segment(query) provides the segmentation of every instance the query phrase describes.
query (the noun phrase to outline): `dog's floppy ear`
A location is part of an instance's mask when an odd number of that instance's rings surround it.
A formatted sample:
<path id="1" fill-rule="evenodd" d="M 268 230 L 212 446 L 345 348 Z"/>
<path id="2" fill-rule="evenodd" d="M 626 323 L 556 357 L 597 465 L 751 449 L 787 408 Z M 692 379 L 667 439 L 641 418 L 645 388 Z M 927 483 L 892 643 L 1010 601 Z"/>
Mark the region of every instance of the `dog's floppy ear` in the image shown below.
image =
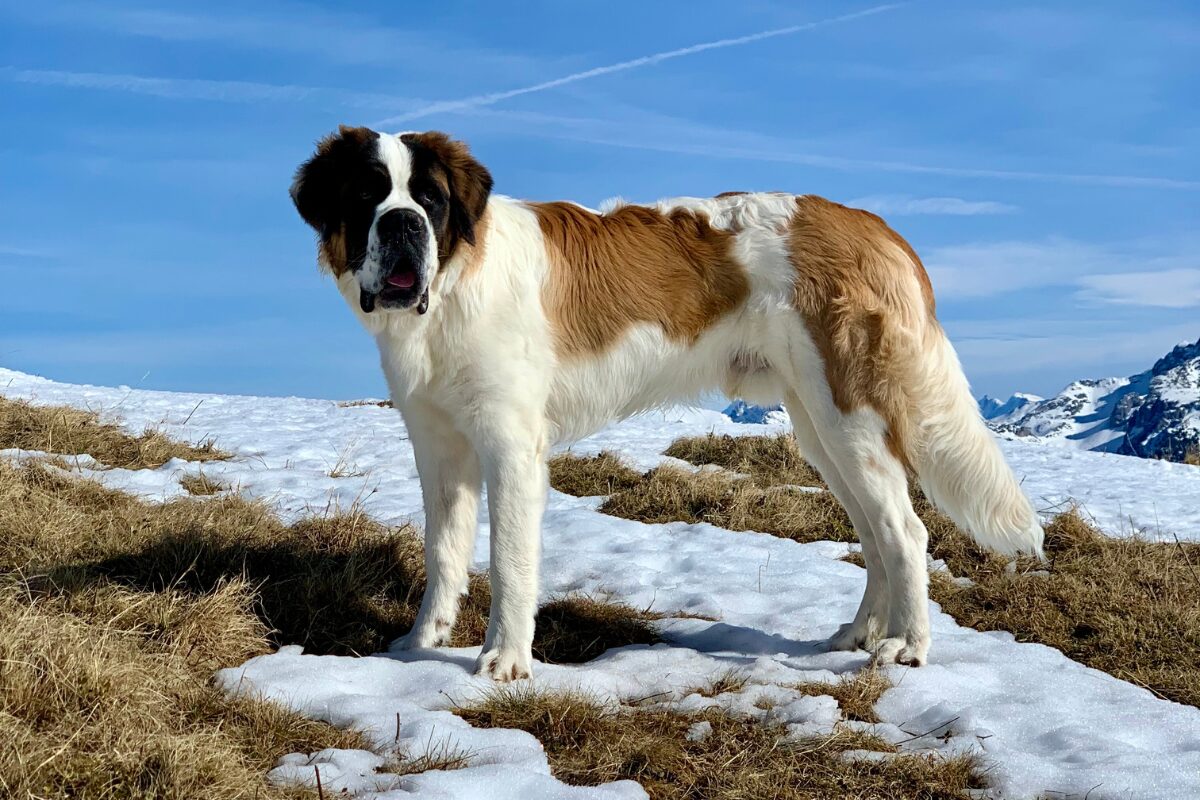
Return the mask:
<path id="1" fill-rule="evenodd" d="M 361 154 L 362 148 L 378 135 L 366 128 L 357 128 L 340 125 L 337 133 L 328 135 L 318 142 L 315 154 L 297 169 L 290 191 L 291 197 L 301 217 L 325 240 L 340 227 L 343 185 L 348 175 L 351 159 Z"/>
<path id="2" fill-rule="evenodd" d="M 437 131 L 416 134 L 405 134 L 402 139 L 419 143 L 431 151 L 446 173 L 450 198 L 449 218 L 448 222 L 451 241 L 448 250 L 453 251 L 454 240 L 460 239 L 474 246 L 476 225 L 484 213 L 494 181 L 488 170 L 472 156 L 466 144 Z"/>

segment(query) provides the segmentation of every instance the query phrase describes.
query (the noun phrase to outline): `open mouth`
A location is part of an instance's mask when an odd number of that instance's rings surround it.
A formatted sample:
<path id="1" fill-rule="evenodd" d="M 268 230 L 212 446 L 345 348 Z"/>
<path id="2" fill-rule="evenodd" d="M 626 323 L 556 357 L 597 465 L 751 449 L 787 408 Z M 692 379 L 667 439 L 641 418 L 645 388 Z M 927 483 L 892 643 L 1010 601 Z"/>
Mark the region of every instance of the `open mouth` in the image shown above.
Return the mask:
<path id="1" fill-rule="evenodd" d="M 417 271 L 410 267 L 399 267 L 385 281 L 384 287 L 377 294 L 360 289 L 360 305 L 364 313 L 371 313 L 377 305 L 387 308 L 407 308 L 416 305 L 419 314 L 424 314 L 428 308 L 428 290 L 418 291 L 419 277 Z"/>

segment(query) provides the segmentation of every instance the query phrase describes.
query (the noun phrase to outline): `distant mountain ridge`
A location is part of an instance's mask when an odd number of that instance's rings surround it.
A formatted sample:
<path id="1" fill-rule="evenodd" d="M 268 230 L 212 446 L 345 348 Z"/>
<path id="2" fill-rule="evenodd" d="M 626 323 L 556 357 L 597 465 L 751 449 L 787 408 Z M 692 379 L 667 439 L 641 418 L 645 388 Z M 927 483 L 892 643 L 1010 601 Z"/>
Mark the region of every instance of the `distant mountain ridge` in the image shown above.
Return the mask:
<path id="1" fill-rule="evenodd" d="M 1146 371 L 1131 376 L 1073 381 L 1054 397 L 1044 399 L 1018 393 L 1004 402 L 985 396 L 979 400 L 981 412 L 993 430 L 1022 437 L 1061 441 L 1081 449 L 1179 461 L 1191 450 L 1200 447 L 1200 341 L 1178 345 Z"/>
<path id="2" fill-rule="evenodd" d="M 1016 415 L 1032 403 L 1041 402 L 1044 398 L 1037 395 L 1019 392 L 1004 401 L 985 395 L 978 400 L 981 412 L 986 420 L 993 421 L 999 420 L 1005 421 Z"/>

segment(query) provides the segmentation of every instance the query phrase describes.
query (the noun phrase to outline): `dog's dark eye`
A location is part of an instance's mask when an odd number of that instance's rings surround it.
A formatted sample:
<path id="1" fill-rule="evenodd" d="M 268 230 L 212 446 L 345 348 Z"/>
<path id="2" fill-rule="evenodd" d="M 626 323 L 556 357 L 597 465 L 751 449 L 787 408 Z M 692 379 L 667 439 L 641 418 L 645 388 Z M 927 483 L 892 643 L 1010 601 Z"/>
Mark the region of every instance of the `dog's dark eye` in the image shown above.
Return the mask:
<path id="1" fill-rule="evenodd" d="M 373 190 L 369 189 L 362 189 L 358 194 L 359 198 L 366 201 L 373 199 L 375 194 Z"/>
<path id="2" fill-rule="evenodd" d="M 415 201 L 424 206 L 436 206 L 442 202 L 442 198 L 438 192 L 431 188 L 418 188 L 413 196 Z"/>

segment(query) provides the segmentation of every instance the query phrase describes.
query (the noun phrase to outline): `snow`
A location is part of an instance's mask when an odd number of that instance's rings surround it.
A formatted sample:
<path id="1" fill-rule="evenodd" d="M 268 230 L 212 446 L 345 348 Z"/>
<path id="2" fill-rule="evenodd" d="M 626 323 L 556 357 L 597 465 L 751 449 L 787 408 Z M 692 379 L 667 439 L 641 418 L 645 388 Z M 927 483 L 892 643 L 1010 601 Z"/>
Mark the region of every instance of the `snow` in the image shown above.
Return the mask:
<path id="1" fill-rule="evenodd" d="M 723 414 L 736 422 L 743 423 L 758 424 L 789 423 L 789 418 L 781 405 L 766 407 L 749 404 L 739 399 L 727 405 L 724 409 Z"/>
<path id="2" fill-rule="evenodd" d="M 865 582 L 865 572 L 839 559 L 849 547 L 831 542 L 801 544 L 767 535 L 729 532 L 706 524 L 647 525 L 600 515 L 597 500 L 551 493 L 544 527 L 543 598 L 578 592 L 612 595 L 636 606 L 717 617 L 717 622 L 676 617 L 662 623 L 666 644 L 617 649 L 581 666 L 536 665 L 533 687 L 582 691 L 608 703 L 635 700 L 693 709 L 715 704 L 734 713 L 782 722 L 796 736 L 828 731 L 838 720 L 833 698 L 803 696 L 790 687 L 802 681 L 832 681 L 865 665 L 866 654 L 825 652 L 822 641 L 853 614 Z M 1200 709 L 1160 700 L 1146 690 L 1073 662 L 1054 649 L 960 627 L 934 606 L 931 664 L 921 669 L 888 668 L 895 686 L 879 700 L 876 733 L 909 749 L 980 753 L 999 798 L 1028 798 L 1055 792 L 1136 798 L 1200 796 Z M 386 653 L 364 658 L 318 656 L 287 648 L 220 671 L 216 679 L 228 692 L 266 695 L 311 717 L 365 731 L 373 751 L 334 751 L 286 756 L 270 774 L 273 780 L 314 785 L 318 769 L 324 789 L 357 797 L 635 798 L 645 795 L 633 782 L 571 788 L 553 779 L 537 740 L 519 731 L 473 729 L 448 710 L 493 688 L 469 673 L 478 648 Z M 73 386 L 0 369 L 0 393 L 100 410 L 137 432 L 148 424 L 193 442 L 212 436 L 236 458 L 202 465 L 205 472 L 275 503 L 286 519 L 359 500 L 376 517 L 388 523 L 422 519 L 415 469 L 399 415 L 389 409 L 304 399 L 239 397 Z M 1193 467 L 1013 440 L 1000 442 L 1032 499 L 1046 511 L 1075 500 L 1113 535 L 1140 530 L 1156 536 L 1200 539 L 1200 471 Z M 575 452 L 616 451 L 642 469 L 663 462 L 662 452 L 676 437 L 706 433 L 761 434 L 786 430 L 785 424 L 737 424 L 716 411 L 673 408 L 610 427 L 574 447 Z M 155 470 L 92 470 L 83 458 L 81 472 L 152 499 L 179 495 L 178 476 L 201 467 L 176 461 Z M 374 771 L 392 757 L 425 754 L 463 754 L 467 767 L 400 777 Z M 695 691 L 732 671 L 748 679 L 742 691 L 705 699 Z M 486 567 L 488 529 L 484 519 L 475 555 L 476 567 Z"/>
<path id="3" fill-rule="evenodd" d="M 1002 401 L 985 395 L 979 399 L 978 403 L 982 414 L 985 419 L 995 424 L 1002 424 L 1017 418 L 1028 405 L 1045 400 L 1041 396 L 1018 392 L 1010 396 L 1008 400 Z"/>
<path id="4" fill-rule="evenodd" d="M 986 396 L 979 400 L 980 410 L 993 430 L 1094 451 L 1114 452 L 1177 460 L 1200 439 L 1200 340 L 1193 344 L 1182 344 L 1160 359 L 1150 369 L 1131 376 L 1075 381 L 1069 384 L 1056 396 L 1046 399 L 1017 394 L 1004 403 Z"/>

